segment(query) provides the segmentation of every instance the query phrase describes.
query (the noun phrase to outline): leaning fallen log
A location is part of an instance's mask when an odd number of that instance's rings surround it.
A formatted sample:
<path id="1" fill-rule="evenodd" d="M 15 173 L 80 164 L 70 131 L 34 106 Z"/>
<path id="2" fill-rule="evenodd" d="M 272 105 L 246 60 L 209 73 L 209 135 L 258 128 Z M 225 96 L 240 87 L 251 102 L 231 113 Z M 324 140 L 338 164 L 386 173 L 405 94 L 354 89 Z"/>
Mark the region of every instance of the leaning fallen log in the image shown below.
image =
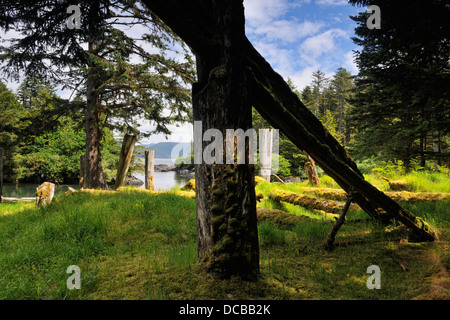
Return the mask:
<path id="1" fill-rule="evenodd" d="M 275 201 L 282 202 L 286 202 L 303 207 L 310 210 L 322 210 L 326 212 L 339 214 L 341 212 L 345 204 L 337 201 L 315 198 L 287 191 L 278 190 L 274 190 L 269 194 L 269 198 Z M 355 204 L 351 204 L 349 210 L 360 210 L 361 208 Z"/>

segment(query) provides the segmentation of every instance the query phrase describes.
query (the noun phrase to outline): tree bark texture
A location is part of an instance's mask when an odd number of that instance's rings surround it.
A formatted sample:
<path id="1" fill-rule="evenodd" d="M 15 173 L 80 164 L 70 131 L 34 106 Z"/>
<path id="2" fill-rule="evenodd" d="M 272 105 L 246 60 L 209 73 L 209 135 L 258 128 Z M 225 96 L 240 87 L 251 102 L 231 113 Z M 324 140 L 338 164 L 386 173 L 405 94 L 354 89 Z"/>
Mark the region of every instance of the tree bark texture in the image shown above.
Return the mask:
<path id="1" fill-rule="evenodd" d="M 241 48 L 245 54 L 242 73 L 246 74 L 248 87 L 252 90 L 249 101 L 272 126 L 281 130 L 296 146 L 310 154 L 326 173 L 332 177 L 347 193 L 353 186 L 356 193 L 353 200 L 372 217 L 387 223 L 391 219 L 397 219 L 413 230 L 418 240 L 431 241 L 435 239 L 435 233 L 428 224 L 405 209 L 365 180 L 362 174 L 345 150 L 320 122 L 303 104 L 280 75 L 273 70 L 270 65 L 257 51 L 246 38 Z M 218 16 L 210 14 L 214 1 L 207 1 L 193 0 L 188 2 L 180 0 L 144 0 L 145 4 L 178 34 L 193 50 L 203 65 L 208 65 L 208 61 L 218 60 L 211 57 L 217 57 L 217 29 L 211 27 L 213 18 Z M 205 114 L 205 118 L 214 117 L 214 111 L 211 115 Z M 205 70 L 211 70 L 215 69 L 210 65 Z M 222 107 L 218 104 L 216 108 Z"/>
<path id="2" fill-rule="evenodd" d="M 207 269 L 223 278 L 238 276 L 245 279 L 254 279 L 259 271 L 259 248 L 257 230 L 256 203 L 254 185 L 254 166 L 249 165 L 248 156 L 245 164 L 208 164 L 204 162 L 195 166 L 198 253 L 199 259 L 206 265 Z M 244 26 L 244 10 L 242 1 L 228 0 L 206 1 L 210 4 L 208 16 L 214 19 L 209 30 L 213 31 L 214 46 L 208 56 L 197 56 L 198 82 L 193 87 L 194 121 L 202 121 L 202 133 L 211 128 L 220 130 L 225 138 L 227 129 L 241 129 L 245 131 L 252 126 L 251 106 L 249 102 L 245 75 L 242 71 L 245 54 L 243 43 L 245 39 Z M 197 139 L 193 143 L 203 151 L 209 143 Z M 224 144 L 223 149 L 223 163 L 226 163 L 225 159 L 226 149 Z M 246 148 L 248 153 L 248 142 Z"/>
<path id="3" fill-rule="evenodd" d="M 134 150 L 134 147 L 137 140 L 137 136 L 133 135 L 125 134 L 122 145 L 117 172 L 114 189 L 117 189 L 125 184 L 130 164 Z"/>
<path id="4" fill-rule="evenodd" d="M 85 173 L 84 184 L 84 188 L 99 189 L 106 189 L 106 184 L 104 178 L 101 160 L 100 143 L 101 139 L 100 120 L 100 105 L 98 93 L 96 89 L 98 88 L 98 82 L 94 60 L 90 59 L 87 75 L 87 90 L 86 94 L 87 104 L 85 125 L 86 137 Z M 91 38 L 88 44 L 88 54 L 95 56 L 99 48 L 99 42 L 96 35 L 97 31 L 94 26 L 89 26 L 91 34 Z M 98 6 L 98 2 L 94 3 Z M 92 12 L 89 14 L 96 14 Z"/>

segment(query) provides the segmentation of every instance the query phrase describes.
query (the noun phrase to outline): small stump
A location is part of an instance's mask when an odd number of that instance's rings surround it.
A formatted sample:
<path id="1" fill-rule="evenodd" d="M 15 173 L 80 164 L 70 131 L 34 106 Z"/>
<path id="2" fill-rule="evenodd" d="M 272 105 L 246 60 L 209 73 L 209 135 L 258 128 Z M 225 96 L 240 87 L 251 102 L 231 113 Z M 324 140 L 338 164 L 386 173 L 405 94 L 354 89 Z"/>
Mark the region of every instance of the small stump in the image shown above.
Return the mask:
<path id="1" fill-rule="evenodd" d="M 188 181 L 180 190 L 187 191 L 191 190 L 195 190 L 195 179 L 192 179 Z"/>
<path id="2" fill-rule="evenodd" d="M 51 203 L 52 200 L 54 196 L 55 184 L 48 182 L 44 182 L 44 183 L 40 185 L 37 189 L 36 196 L 36 207 L 40 206 L 44 206 L 50 203 Z"/>

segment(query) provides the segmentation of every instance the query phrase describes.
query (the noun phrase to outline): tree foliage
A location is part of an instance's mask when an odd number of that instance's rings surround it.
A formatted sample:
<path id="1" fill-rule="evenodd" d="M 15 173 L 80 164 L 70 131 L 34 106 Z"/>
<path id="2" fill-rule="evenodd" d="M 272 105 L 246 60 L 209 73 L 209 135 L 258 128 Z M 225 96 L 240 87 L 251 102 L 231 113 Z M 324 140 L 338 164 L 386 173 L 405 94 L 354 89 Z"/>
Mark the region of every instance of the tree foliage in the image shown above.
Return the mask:
<path id="1" fill-rule="evenodd" d="M 358 129 L 356 151 L 367 156 L 377 154 L 389 159 L 400 159 L 407 168 L 413 159 L 419 158 L 424 166 L 427 159 L 439 160 L 448 157 L 448 143 L 450 123 L 449 102 L 450 72 L 450 27 L 448 23 L 450 11 L 447 1 L 438 0 L 390 1 L 386 0 L 368 1 L 351 0 L 352 5 L 378 5 L 381 10 L 381 29 L 368 30 L 366 23 L 369 14 L 363 13 L 351 18 L 357 23 L 354 42 L 362 48 L 356 52 L 356 58 L 360 71 L 356 83 L 358 89 L 354 103 L 357 107 L 352 110 L 352 123 Z"/>

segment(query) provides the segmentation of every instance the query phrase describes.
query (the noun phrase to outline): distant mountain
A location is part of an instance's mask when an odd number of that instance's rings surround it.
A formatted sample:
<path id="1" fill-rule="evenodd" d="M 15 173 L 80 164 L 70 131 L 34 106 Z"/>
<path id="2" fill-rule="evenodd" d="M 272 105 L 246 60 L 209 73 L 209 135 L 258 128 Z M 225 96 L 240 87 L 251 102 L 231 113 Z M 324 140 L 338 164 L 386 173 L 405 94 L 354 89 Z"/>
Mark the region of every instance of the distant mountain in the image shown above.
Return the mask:
<path id="1" fill-rule="evenodd" d="M 144 149 L 148 150 L 153 149 L 155 150 L 155 158 L 172 158 L 171 153 L 172 155 L 172 151 L 176 146 L 181 145 L 178 147 L 181 151 L 177 154 L 183 155 L 182 152 L 183 148 L 187 148 L 187 150 L 191 150 L 191 143 L 189 142 L 160 142 L 158 143 L 154 143 L 141 145 Z"/>

